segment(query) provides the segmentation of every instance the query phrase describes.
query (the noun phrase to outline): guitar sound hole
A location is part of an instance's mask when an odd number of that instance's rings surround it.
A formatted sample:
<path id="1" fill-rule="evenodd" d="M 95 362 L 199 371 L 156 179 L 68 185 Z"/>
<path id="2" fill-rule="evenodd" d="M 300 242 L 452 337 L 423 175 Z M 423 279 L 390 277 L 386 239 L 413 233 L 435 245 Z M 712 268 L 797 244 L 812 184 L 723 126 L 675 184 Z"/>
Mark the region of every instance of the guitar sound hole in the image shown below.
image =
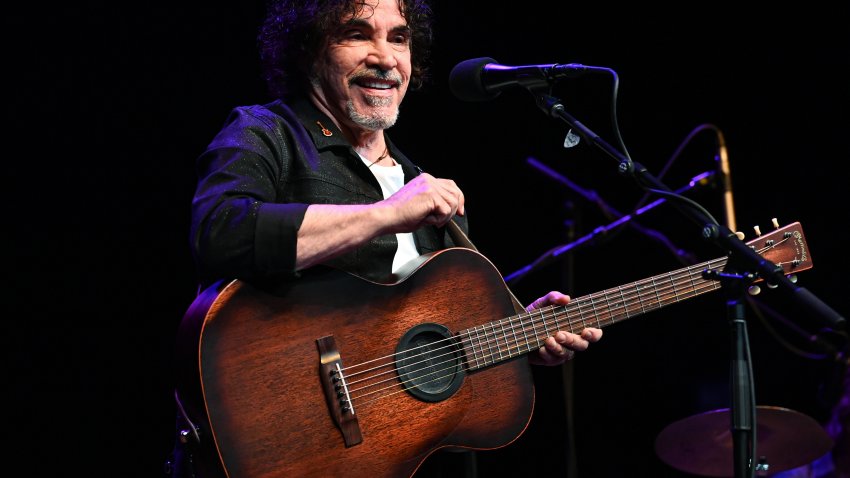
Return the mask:
<path id="1" fill-rule="evenodd" d="M 463 381 L 463 370 L 461 364 L 460 347 L 447 328 L 439 324 L 427 323 L 412 327 L 401 339 L 396 350 L 396 369 L 402 386 L 415 397 L 426 402 L 438 402 L 450 397 L 459 389 Z"/>

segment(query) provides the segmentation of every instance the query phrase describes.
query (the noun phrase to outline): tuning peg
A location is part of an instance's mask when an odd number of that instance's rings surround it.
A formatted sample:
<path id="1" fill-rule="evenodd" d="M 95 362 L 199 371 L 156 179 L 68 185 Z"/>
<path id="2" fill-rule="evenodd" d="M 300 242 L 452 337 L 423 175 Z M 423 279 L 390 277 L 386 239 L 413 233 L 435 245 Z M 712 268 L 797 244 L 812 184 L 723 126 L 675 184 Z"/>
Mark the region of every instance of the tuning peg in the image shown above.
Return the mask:
<path id="1" fill-rule="evenodd" d="M 772 224 L 775 229 L 779 229 L 780 227 L 779 223 L 778 222 L 777 218 L 772 218 L 771 220 Z"/>
<path id="2" fill-rule="evenodd" d="M 735 234 L 739 240 L 744 240 L 745 236 L 746 235 L 742 232 L 740 231 L 736 231 Z"/>
<path id="3" fill-rule="evenodd" d="M 786 276 L 792 284 L 793 283 L 796 284 L 797 282 L 797 275 L 795 274 L 790 274 Z"/>
<path id="4" fill-rule="evenodd" d="M 753 285 L 748 288 L 748 293 L 752 296 L 758 295 L 761 291 L 760 287 L 757 285 Z"/>
<path id="5" fill-rule="evenodd" d="M 753 227 L 753 228 L 755 232 L 756 236 L 761 236 L 762 232 L 761 234 L 760 227 L 757 225 Z"/>

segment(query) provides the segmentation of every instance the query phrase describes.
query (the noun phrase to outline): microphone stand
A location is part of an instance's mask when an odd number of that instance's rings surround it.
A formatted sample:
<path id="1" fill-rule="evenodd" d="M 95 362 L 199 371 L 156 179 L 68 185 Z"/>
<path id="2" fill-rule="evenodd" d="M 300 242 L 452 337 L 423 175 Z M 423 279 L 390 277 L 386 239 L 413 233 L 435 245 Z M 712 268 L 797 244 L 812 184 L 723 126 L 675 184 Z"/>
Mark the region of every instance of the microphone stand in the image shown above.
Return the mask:
<path id="1" fill-rule="evenodd" d="M 732 353 L 730 366 L 732 399 L 730 412 L 734 454 L 735 478 L 755 477 L 756 467 L 753 459 L 756 454 L 756 411 L 745 317 L 744 298 L 749 284 L 759 279 L 786 292 L 819 319 L 836 329 L 845 327 L 846 320 L 830 307 L 804 288 L 798 286 L 783 274 L 783 269 L 760 256 L 730 230 L 716 221 L 697 204 L 685 200 L 648 172 L 644 166 L 624 155 L 566 112 L 560 100 L 547 94 L 540 94 L 530 90 L 535 95 L 537 106 L 547 115 L 565 122 L 582 137 L 598 147 L 618 162 L 618 173 L 632 177 L 640 186 L 660 195 L 676 200 L 672 202 L 680 212 L 700 226 L 703 238 L 712 241 L 724 250 L 728 251 L 729 259 L 723 272 L 707 270 L 703 272 L 704 277 L 719 281 L 727 299 L 727 314 L 730 322 Z"/>

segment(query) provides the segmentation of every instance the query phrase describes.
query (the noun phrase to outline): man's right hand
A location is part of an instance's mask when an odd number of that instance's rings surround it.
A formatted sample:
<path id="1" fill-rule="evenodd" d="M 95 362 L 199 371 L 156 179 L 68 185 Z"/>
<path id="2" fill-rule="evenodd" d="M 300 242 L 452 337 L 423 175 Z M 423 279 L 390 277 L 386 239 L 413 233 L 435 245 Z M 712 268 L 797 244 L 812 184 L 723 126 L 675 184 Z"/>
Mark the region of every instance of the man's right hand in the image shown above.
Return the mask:
<path id="1" fill-rule="evenodd" d="M 380 202 L 381 206 L 388 206 L 396 218 L 392 232 L 411 232 L 425 225 L 445 226 L 456 214 L 461 215 L 465 214 L 463 193 L 453 180 L 436 178 L 424 172 L 412 180 L 390 197 Z"/>

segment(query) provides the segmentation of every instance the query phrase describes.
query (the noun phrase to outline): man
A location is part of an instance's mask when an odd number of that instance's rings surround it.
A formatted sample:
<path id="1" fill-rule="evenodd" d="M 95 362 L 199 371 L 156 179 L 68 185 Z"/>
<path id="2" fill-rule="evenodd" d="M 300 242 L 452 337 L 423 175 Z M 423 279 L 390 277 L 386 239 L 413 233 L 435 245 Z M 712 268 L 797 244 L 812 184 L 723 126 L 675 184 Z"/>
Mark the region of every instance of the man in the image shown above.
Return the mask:
<path id="1" fill-rule="evenodd" d="M 260 34 L 261 55 L 269 88 L 276 100 L 266 105 L 237 108 L 198 161 L 199 182 L 193 202 L 191 239 L 202 285 L 206 287 L 218 280 L 236 278 L 251 282 L 297 281 L 315 265 L 330 266 L 374 282 L 392 283 L 405 264 L 427 253 L 464 245 L 466 224 L 463 192 L 454 181 L 425 174 L 394 146 L 384 131 L 395 124 L 403 98 L 410 87 L 422 84 L 430 39 L 430 10 L 422 0 L 344 0 L 336 1 L 272 1 Z M 558 365 L 601 338 L 602 330 L 587 327 L 578 334 L 555 330 L 529 358 L 535 364 Z M 193 455 L 194 471 L 183 461 L 177 464 L 177 476 L 221 476 L 221 468 L 213 449 Z M 569 297 L 554 290 L 527 306 L 529 311 L 568 303 Z"/>

